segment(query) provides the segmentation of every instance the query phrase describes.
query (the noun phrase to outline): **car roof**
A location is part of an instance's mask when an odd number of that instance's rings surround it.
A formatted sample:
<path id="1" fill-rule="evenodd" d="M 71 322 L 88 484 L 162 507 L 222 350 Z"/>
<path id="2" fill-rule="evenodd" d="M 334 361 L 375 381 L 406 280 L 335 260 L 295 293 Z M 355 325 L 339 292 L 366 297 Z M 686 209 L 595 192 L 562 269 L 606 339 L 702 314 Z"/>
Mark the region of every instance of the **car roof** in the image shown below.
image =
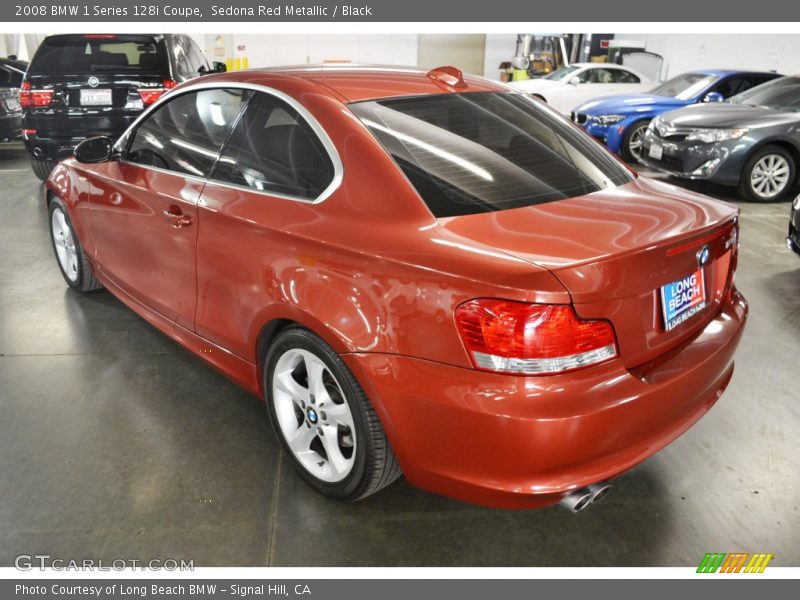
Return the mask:
<path id="1" fill-rule="evenodd" d="M 600 62 L 576 62 L 571 64 L 567 66 L 574 67 L 595 67 L 617 69 L 634 70 L 627 66 L 614 63 Z"/>
<path id="2" fill-rule="evenodd" d="M 778 76 L 777 72 L 771 71 L 745 70 L 723 69 L 700 69 L 689 71 L 689 73 L 708 75 L 724 76 L 738 74 L 757 74 L 774 75 Z"/>
<path id="3" fill-rule="evenodd" d="M 201 81 L 233 81 L 258 85 L 273 86 L 287 80 L 302 81 L 314 84 L 318 89 L 322 89 L 344 102 L 351 102 L 431 94 L 470 92 L 500 92 L 509 91 L 508 87 L 500 83 L 469 75 L 461 76 L 465 87 L 448 85 L 436 77 L 435 69 L 429 71 L 416 67 L 383 66 L 379 65 L 358 65 L 348 64 L 305 65 L 237 71 L 201 77 Z"/>

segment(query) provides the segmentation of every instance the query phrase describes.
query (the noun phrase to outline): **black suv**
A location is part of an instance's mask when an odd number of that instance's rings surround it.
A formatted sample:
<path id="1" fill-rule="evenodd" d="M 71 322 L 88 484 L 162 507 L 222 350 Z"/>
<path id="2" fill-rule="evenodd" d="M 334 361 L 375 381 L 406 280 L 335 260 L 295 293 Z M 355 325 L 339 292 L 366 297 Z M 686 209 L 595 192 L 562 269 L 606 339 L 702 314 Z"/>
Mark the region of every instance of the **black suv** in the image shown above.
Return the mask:
<path id="1" fill-rule="evenodd" d="M 6 142 L 21 139 L 22 111 L 19 102 L 19 92 L 28 63 L 11 56 L 7 58 L 0 58 L 0 142 Z"/>
<path id="2" fill-rule="evenodd" d="M 186 35 L 162 34 L 67 34 L 48 36 L 36 51 L 21 87 L 20 100 L 24 112 L 23 137 L 35 175 L 45 181 L 58 161 L 71 155 L 76 144 L 89 137 L 102 135 L 115 138 L 122 134 L 138 115 L 165 92 L 179 83 L 211 71 L 203 54 L 194 41 Z M 214 63 L 214 71 L 225 71 L 224 63 Z"/>

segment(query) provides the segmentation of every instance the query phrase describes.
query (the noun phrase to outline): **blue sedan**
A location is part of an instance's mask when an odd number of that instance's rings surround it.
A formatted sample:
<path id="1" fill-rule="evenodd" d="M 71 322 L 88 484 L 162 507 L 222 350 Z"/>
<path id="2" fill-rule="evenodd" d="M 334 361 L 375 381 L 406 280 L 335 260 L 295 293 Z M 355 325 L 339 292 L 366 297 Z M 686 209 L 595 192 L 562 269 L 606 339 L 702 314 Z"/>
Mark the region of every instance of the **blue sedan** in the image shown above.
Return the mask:
<path id="1" fill-rule="evenodd" d="M 753 72 L 726 70 L 699 70 L 685 73 L 663 83 L 647 94 L 629 94 L 609 96 L 591 100 L 575 108 L 571 115 L 572 120 L 598 140 L 607 145 L 612 152 L 619 154 L 629 162 L 637 162 L 641 156 L 643 134 L 652 119 L 668 111 L 702 102 L 717 102 L 781 76 L 773 72 Z"/>

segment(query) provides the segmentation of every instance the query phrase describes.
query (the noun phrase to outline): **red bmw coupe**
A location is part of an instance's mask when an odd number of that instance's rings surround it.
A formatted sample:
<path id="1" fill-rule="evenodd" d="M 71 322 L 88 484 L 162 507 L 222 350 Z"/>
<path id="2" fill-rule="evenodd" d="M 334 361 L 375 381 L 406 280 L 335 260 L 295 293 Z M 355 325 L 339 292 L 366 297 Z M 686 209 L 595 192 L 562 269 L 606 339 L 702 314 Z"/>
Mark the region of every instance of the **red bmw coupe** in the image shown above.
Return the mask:
<path id="1" fill-rule="evenodd" d="M 175 88 L 144 113 L 119 140 L 89 138 L 53 172 L 45 187 L 53 246 L 63 277 L 74 290 L 85 292 L 105 287 L 138 314 L 266 402 L 276 434 L 302 478 L 332 499 L 357 500 L 382 489 L 402 475 L 419 488 L 476 503 L 502 507 L 535 507 L 560 502 L 576 512 L 607 494 L 609 480 L 650 456 L 682 434 L 716 402 L 732 377 L 734 352 L 746 321 L 747 305 L 733 284 L 738 248 L 737 208 L 701 195 L 639 177 L 551 108 L 503 85 L 463 75 L 451 66 L 431 70 L 339 66 L 246 71 L 207 76 Z"/>

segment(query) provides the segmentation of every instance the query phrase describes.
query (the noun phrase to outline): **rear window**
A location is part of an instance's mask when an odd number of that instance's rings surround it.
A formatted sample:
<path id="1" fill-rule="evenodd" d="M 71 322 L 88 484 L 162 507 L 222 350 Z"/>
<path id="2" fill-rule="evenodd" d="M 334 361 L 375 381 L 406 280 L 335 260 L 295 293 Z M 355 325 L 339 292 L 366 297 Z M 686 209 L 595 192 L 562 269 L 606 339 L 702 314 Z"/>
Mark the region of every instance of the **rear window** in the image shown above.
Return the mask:
<path id="1" fill-rule="evenodd" d="M 126 36 L 83 35 L 79 36 L 58 36 L 45 39 L 33 58 L 29 71 L 38 74 L 58 74 L 104 72 L 165 73 L 166 65 L 162 50 L 153 38 L 144 36 Z"/>
<path id="2" fill-rule="evenodd" d="M 356 103 L 349 105 L 399 166 L 436 218 L 495 211 L 533 205 L 583 195 L 618 186 L 632 180 L 633 175 L 598 145 L 564 119 L 520 93 L 477 93 L 446 94 Z"/>

